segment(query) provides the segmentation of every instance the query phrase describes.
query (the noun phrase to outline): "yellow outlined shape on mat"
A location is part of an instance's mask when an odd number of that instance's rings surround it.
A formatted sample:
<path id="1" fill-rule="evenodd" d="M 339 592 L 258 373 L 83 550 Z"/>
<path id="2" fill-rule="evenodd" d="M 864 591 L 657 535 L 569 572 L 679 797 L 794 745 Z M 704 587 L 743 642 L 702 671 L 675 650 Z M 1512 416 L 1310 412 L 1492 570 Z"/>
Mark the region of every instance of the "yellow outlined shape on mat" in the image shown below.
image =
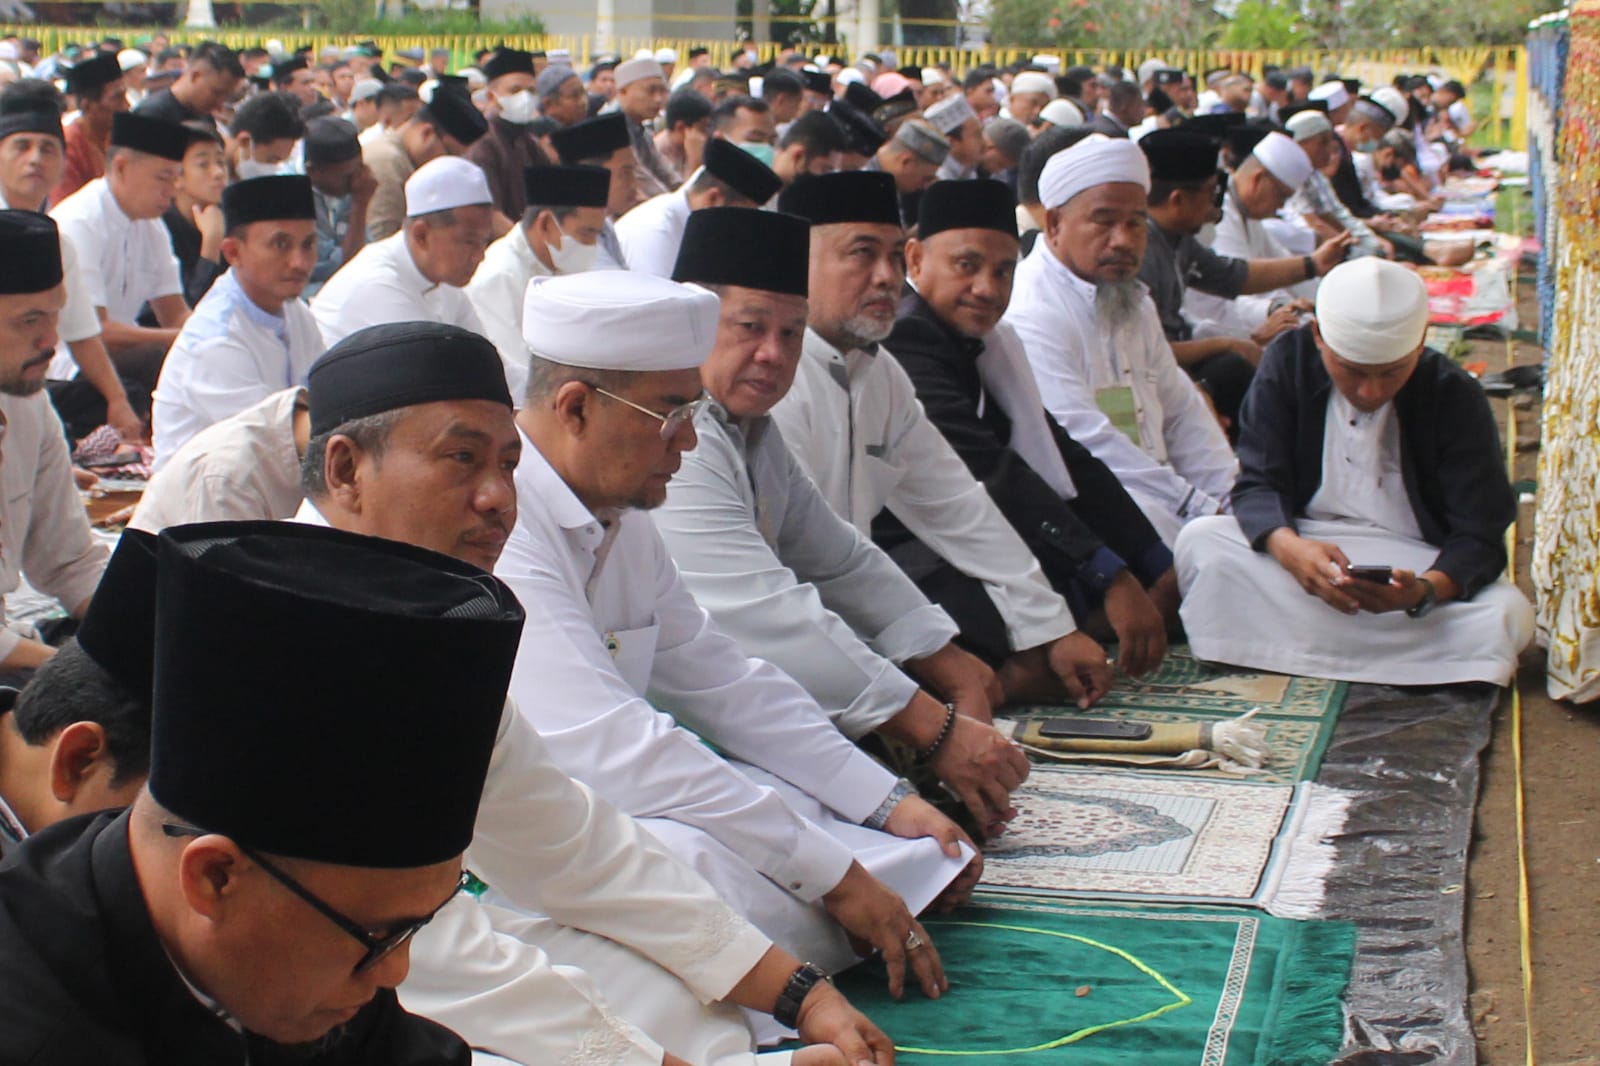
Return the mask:
<path id="1" fill-rule="evenodd" d="M 1115 1028 L 1149 1021 L 1175 1010 L 1191 1005 L 1193 1000 L 1154 969 L 1126 951 L 1082 936 L 1031 927 L 989 922 L 939 921 L 928 925 L 991 928 L 1068 939 L 1118 956 L 1177 998 L 1172 1002 L 1137 1016 L 1087 1027 L 1047 1042 L 1025 1047 L 988 1050 L 960 1050 L 895 1046 L 898 1053 L 965 1057 L 1024 1054 L 1049 1050 L 1077 1042 L 1097 1033 Z"/>

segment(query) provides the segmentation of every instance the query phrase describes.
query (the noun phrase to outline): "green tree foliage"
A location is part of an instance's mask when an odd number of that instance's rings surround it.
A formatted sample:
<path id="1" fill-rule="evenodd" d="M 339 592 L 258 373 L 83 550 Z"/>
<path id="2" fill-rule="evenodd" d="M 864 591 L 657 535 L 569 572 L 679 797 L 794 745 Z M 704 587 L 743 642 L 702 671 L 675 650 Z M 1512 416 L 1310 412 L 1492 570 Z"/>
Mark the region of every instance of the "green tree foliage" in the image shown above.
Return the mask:
<path id="1" fill-rule="evenodd" d="M 1269 0 L 1244 0 L 1237 6 L 1220 39 L 1221 47 L 1237 49 L 1291 49 L 1304 46 L 1310 34 L 1299 9 Z"/>

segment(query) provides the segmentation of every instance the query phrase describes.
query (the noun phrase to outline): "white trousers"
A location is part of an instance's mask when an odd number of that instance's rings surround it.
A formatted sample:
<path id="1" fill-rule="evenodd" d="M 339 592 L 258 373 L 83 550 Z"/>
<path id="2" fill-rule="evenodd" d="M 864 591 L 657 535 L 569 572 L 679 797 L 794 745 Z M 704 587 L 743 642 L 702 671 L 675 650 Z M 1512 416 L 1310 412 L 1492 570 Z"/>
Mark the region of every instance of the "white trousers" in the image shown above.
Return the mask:
<path id="1" fill-rule="evenodd" d="M 1178 538 L 1174 555 L 1183 599 L 1180 613 L 1196 658 L 1273 672 L 1376 684 L 1427 685 L 1473 682 L 1509 683 L 1518 657 L 1533 635 L 1533 610 L 1525 596 L 1504 578 L 1480 590 L 1471 600 L 1443 604 L 1420 620 L 1398 613 L 1345 615 L 1307 592 L 1269 555 L 1252 551 L 1231 515 L 1190 521 Z M 1431 565 L 1439 551 L 1432 545 L 1390 532 L 1351 523 L 1298 520 L 1299 533 L 1308 539 L 1336 543 L 1354 565 L 1384 565 L 1421 572 Z"/>

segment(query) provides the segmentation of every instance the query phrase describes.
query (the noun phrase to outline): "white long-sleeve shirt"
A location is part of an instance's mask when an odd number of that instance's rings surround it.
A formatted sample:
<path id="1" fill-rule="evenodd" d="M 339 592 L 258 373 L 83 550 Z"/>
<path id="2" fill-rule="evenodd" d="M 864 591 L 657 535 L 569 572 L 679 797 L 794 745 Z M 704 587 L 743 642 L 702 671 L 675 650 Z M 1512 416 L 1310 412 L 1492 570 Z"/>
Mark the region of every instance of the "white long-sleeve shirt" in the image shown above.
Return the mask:
<path id="1" fill-rule="evenodd" d="M 633 208 L 616 222 L 616 234 L 630 270 L 662 277 L 671 277 L 691 209 L 688 199 L 688 191 L 693 179 L 693 175 L 679 189 L 657 195 Z"/>
<path id="2" fill-rule="evenodd" d="M 1265 322 L 1275 301 L 1289 301 L 1297 298 L 1314 299 L 1318 282 L 1313 278 L 1278 290 L 1229 298 L 1213 295 L 1189 286 L 1184 297 L 1184 313 L 1193 325 L 1195 338 L 1224 337 L 1247 338 Z M 1276 238 L 1262 220 L 1251 219 L 1242 203 L 1230 187 L 1221 219 L 1214 228 L 1210 245 L 1215 254 L 1245 260 L 1290 258 L 1293 254 Z"/>
<path id="3" fill-rule="evenodd" d="M 165 358 L 153 397 L 152 414 L 156 470 L 160 470 L 185 443 L 201 431 L 252 406 L 281 390 L 304 385 L 311 366 L 324 349 L 321 334 L 310 310 L 298 298 L 284 302 L 281 315 L 268 312 L 249 299 L 231 268 L 218 278 L 190 316 Z"/>
<path id="4" fill-rule="evenodd" d="M 509 698 L 501 717 L 465 865 L 488 885 L 497 905 L 480 914 L 456 914 L 436 929 L 424 929 L 413 943 L 406 1003 L 436 1018 L 449 1013 L 450 1024 L 469 1042 L 526 1063 L 590 1061 L 572 1053 L 585 1048 L 606 1050 L 609 1062 L 660 1063 L 661 1048 L 621 1021 L 585 990 L 553 972 L 543 953 L 515 946 L 515 937 L 495 927 L 514 925 L 520 911 L 546 915 L 555 921 L 626 945 L 679 977 L 703 1003 L 724 998 L 771 947 L 771 941 L 724 904 L 707 882 L 665 850 L 644 828 L 559 768 L 538 733 Z M 307 501 L 295 520 L 326 525 L 326 519 Z"/>
<path id="5" fill-rule="evenodd" d="M 458 287 L 430 282 L 417 267 L 406 244 L 406 233 L 401 232 L 368 245 L 326 282 L 312 302 L 311 309 L 320 329 L 325 347 L 330 347 L 349 334 L 373 325 L 409 321 L 428 321 L 454 325 L 482 335 L 485 330 L 465 292 Z"/>
<path id="6" fill-rule="evenodd" d="M 552 275 L 553 271 L 538 259 L 529 244 L 523 227 L 519 224 L 491 244 L 465 291 L 483 326 L 483 334 L 494 344 L 504 366 L 508 385 L 514 404 L 520 407 L 526 390 L 531 354 L 522 335 L 523 304 L 529 281 L 535 277 Z"/>
<path id="7" fill-rule="evenodd" d="M 627 510 L 604 523 L 588 510 L 532 443 L 526 439 L 516 477 L 520 513 L 496 570 L 528 612 L 512 682 L 513 695 L 563 768 L 636 817 L 662 817 L 699 828 L 800 900 L 814 902 L 836 886 L 853 860 L 853 853 L 822 828 L 796 813 L 775 791 L 758 786 L 699 739 L 777 776 L 823 802 L 846 821 L 861 823 L 889 796 L 895 777 L 849 742 L 798 685 L 769 663 L 747 657 L 690 596 L 647 514 Z"/>
<path id="8" fill-rule="evenodd" d="M 690 591 L 724 631 L 735 635 L 746 654 L 769 660 L 800 683 L 848 736 L 859 738 L 904 709 L 920 687 L 895 664 L 934 653 L 956 636 L 957 628 L 878 547 L 831 510 L 785 446 L 777 426 L 767 417 L 738 423 L 713 404 L 697 420 L 698 443 L 669 485 L 666 503 L 650 513 Z"/>
<path id="9" fill-rule="evenodd" d="M 107 548 L 94 537 L 71 473 L 71 463 L 62 425 L 44 392 L 25 397 L 0 393 L 0 416 L 6 426 L 0 448 L 0 587 L 0 597 L 16 589 L 23 574 L 35 589 L 58 600 L 70 612 L 89 599 L 96 589 L 108 558 Z M 30 629 L 8 626 L 0 628 L 0 660 L 11 653 L 22 638 L 34 636 Z"/>
<path id="10" fill-rule="evenodd" d="M 1021 338 L 1047 410 L 1067 432 L 1106 464 L 1140 505 L 1170 548 L 1185 520 L 1222 512 L 1237 475 L 1237 462 L 1217 422 L 1196 387 L 1178 365 L 1164 336 L 1156 307 L 1146 294 L 1139 315 L 1112 335 L 1095 318 L 1095 287 L 1063 266 L 1043 241 L 1018 267 L 1006 320 Z M 1107 389 L 1130 389 L 1140 439 L 1137 443 L 1103 412 L 1096 395 Z"/>
<path id="11" fill-rule="evenodd" d="M 131 220 L 120 208 L 105 177 L 92 180 L 55 206 L 50 214 L 76 251 L 77 275 L 90 308 L 105 308 L 108 320 L 128 324 L 134 323 L 143 304 L 154 298 L 183 293 L 180 269 L 167 229 L 160 219 Z M 49 369 L 49 378 L 64 380 L 75 378 L 78 372 L 67 345 L 70 340 L 85 339 L 64 334 Z"/>
<path id="12" fill-rule="evenodd" d="M 1012 649 L 1022 650 L 1046 644 L 1077 628 L 1067 603 L 1050 587 L 1036 559 L 985 489 L 926 416 L 904 369 L 886 353 L 860 351 L 840 352 L 809 328 L 793 386 L 771 413 L 791 451 L 832 509 L 868 536 L 875 516 L 886 507 L 923 543 L 963 573 L 981 581 L 1006 624 Z"/>

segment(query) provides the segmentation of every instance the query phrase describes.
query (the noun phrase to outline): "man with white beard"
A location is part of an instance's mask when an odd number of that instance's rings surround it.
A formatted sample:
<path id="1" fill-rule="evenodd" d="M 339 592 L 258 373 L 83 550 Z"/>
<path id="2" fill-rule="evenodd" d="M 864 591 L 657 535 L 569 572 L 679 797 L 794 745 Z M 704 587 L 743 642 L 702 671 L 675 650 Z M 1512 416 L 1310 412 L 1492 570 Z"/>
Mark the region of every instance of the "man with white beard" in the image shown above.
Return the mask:
<path id="1" fill-rule="evenodd" d="M 1040 178 L 1040 199 L 1047 212 L 1044 237 L 1018 267 L 1012 300 L 1005 318 L 1021 336 L 1047 410 L 1072 438 L 1085 446 L 1115 473 L 1170 547 L 1188 519 L 1225 512 L 1238 463 L 1202 395 L 1178 365 L 1163 334 L 1157 309 L 1137 276 L 1147 241 L 1149 170 L 1145 156 L 1132 141 L 1093 135 L 1050 158 Z"/>

